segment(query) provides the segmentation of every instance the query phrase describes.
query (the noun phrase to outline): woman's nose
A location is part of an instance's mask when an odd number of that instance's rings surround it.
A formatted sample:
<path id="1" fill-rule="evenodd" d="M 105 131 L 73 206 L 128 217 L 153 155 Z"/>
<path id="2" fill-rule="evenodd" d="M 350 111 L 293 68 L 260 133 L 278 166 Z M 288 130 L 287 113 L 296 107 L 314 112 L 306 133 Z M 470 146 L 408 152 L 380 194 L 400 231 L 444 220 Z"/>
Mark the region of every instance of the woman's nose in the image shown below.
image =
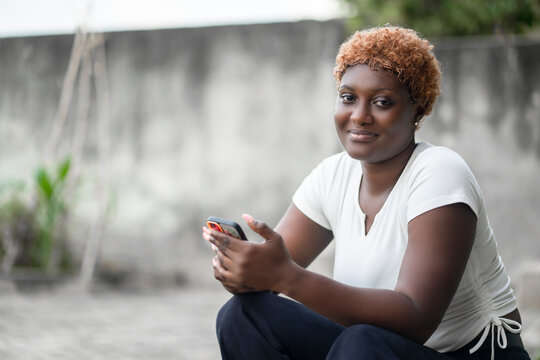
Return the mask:
<path id="1" fill-rule="evenodd" d="M 368 124 L 373 122 L 373 117 L 370 110 L 369 105 L 368 103 L 362 102 L 359 101 L 357 104 L 355 104 L 354 108 L 350 116 L 350 120 L 360 125 L 364 124 Z"/>

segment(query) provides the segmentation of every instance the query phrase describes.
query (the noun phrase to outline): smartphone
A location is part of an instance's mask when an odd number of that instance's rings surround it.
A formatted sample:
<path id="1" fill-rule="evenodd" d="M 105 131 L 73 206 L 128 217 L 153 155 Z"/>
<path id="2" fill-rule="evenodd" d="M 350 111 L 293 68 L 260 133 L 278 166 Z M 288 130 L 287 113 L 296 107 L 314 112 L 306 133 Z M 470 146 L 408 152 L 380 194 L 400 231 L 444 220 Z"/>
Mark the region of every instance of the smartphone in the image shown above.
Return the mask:
<path id="1" fill-rule="evenodd" d="M 214 229 L 229 235 L 236 238 L 243 240 L 248 240 L 239 224 L 231 220 L 219 218 L 218 217 L 210 216 L 207 220 L 207 225 L 209 228 Z"/>

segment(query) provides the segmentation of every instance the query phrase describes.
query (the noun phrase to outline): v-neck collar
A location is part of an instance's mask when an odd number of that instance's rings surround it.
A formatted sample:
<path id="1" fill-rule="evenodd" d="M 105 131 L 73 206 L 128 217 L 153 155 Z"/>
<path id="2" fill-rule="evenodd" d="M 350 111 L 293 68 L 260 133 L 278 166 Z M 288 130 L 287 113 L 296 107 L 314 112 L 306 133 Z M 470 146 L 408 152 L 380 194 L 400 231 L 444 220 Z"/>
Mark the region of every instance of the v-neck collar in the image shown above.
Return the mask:
<path id="1" fill-rule="evenodd" d="M 366 214 L 362 210 L 360 206 L 359 197 L 360 191 L 360 187 L 363 177 L 363 173 L 361 163 L 360 161 L 357 161 L 357 168 L 356 179 L 353 183 L 356 185 L 355 194 L 355 203 L 356 209 L 362 218 L 362 232 L 366 238 L 371 234 L 372 234 L 378 222 L 379 215 L 384 211 L 387 206 L 387 204 L 395 192 L 395 189 L 401 184 L 402 180 L 407 172 L 411 165 L 414 161 L 419 152 L 424 149 L 426 142 L 419 142 L 415 144 L 415 147 L 408 160 L 405 166 L 401 172 L 396 182 L 388 195 L 379 211 L 374 215 L 374 219 L 372 224 L 368 232 L 366 234 Z"/>

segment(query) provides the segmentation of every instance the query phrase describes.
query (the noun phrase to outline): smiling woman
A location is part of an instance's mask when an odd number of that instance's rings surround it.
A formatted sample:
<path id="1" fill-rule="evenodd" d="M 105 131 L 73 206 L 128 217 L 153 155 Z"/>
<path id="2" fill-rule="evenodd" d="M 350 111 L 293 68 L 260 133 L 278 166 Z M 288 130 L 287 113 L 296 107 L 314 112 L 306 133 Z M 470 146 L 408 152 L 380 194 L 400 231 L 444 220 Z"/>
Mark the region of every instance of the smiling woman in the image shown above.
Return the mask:
<path id="1" fill-rule="evenodd" d="M 396 77 L 387 72 L 372 69 L 366 65 L 359 64 L 348 68 L 341 81 L 335 108 L 335 122 L 338 135 L 344 147 L 352 158 L 370 163 L 382 162 L 400 154 L 405 151 L 407 159 L 414 148 L 414 133 L 419 111 L 418 105 L 410 101 L 409 93 Z"/>
<path id="2" fill-rule="evenodd" d="M 521 322 L 513 290 L 500 257 L 479 186 L 464 160 L 451 149 L 415 141 L 415 132 L 421 119 L 431 111 L 439 93 L 440 70 L 429 43 L 411 30 L 390 26 L 357 32 L 342 45 L 336 59 L 335 75 L 338 87 L 334 118 L 337 132 L 345 151 L 327 158 L 307 176 L 294 195 L 292 203 L 275 230 L 245 214 L 247 225 L 264 239 L 263 244 L 239 240 L 214 230 L 203 228 L 203 237 L 212 244 L 217 256 L 213 259 L 214 275 L 234 297 L 218 312 L 217 333 L 223 359 L 491 359 L 496 358 L 529 359 L 520 339 Z M 333 239 L 336 243 L 333 280 L 305 269 Z M 297 301 L 278 296 L 274 293 L 281 293 Z"/>
<path id="3" fill-rule="evenodd" d="M 334 76 L 339 85 L 346 70 L 353 65 L 360 64 L 368 65 L 372 70 L 381 70 L 394 74 L 407 89 L 412 101 L 418 104 L 421 116 L 426 116 L 430 114 L 437 98 L 440 93 L 440 79 L 441 75 L 439 63 L 432 52 L 433 47 L 427 40 L 419 38 L 414 30 L 391 27 L 389 28 L 364 30 L 361 36 L 352 36 L 349 40 L 342 44 L 336 59 L 336 65 L 334 69 Z"/>

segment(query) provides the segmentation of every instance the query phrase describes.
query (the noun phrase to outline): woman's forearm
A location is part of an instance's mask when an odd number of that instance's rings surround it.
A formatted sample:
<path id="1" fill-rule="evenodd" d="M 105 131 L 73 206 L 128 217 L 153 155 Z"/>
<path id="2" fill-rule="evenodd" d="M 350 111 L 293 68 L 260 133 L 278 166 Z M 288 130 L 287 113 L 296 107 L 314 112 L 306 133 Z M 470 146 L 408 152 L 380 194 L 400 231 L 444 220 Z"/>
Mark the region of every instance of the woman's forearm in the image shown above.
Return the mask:
<path id="1" fill-rule="evenodd" d="M 409 297 L 403 293 L 391 290 L 358 288 L 346 285 L 324 276 L 307 270 L 293 263 L 288 268 L 283 270 L 282 280 L 275 290 L 303 304 L 324 316 L 336 322 L 346 326 L 362 323 L 370 324 L 386 328 L 421 343 L 425 342 L 435 329 L 440 319 L 432 319 Z"/>

